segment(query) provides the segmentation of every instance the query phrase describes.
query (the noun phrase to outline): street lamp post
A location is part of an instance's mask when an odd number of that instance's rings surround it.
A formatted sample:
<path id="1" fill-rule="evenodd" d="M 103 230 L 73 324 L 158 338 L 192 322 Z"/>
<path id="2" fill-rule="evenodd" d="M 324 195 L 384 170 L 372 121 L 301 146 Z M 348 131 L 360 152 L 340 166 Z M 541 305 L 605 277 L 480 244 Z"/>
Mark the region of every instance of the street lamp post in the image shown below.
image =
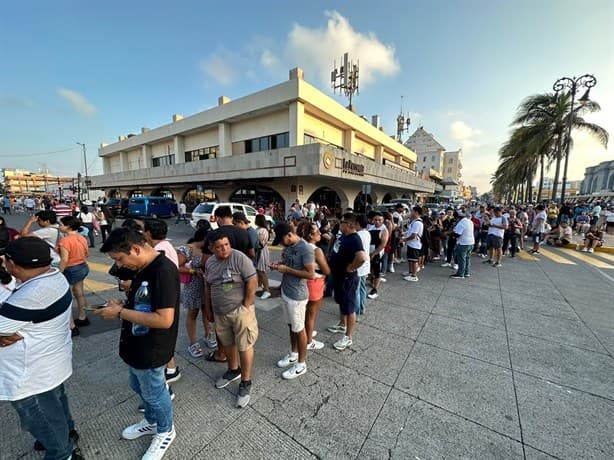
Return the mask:
<path id="1" fill-rule="evenodd" d="M 586 103 L 589 99 L 590 89 L 596 85 L 597 79 L 592 75 L 586 74 L 580 77 L 563 77 L 558 79 L 553 85 L 553 89 L 558 97 L 558 93 L 567 89 L 571 96 L 571 100 L 569 113 L 568 134 L 566 144 L 561 194 L 561 202 L 564 203 L 566 190 L 568 163 L 571 141 L 571 135 L 573 120 L 575 98 L 577 92 L 583 88 L 586 88 L 586 92 L 579 100 L 580 104 Z"/>
<path id="2" fill-rule="evenodd" d="M 85 180 L 84 184 L 86 188 L 87 192 L 87 197 L 88 201 L 90 199 L 89 192 L 89 183 L 88 170 L 86 154 L 86 145 L 83 143 L 77 142 L 75 143 L 79 145 L 82 147 L 84 164 L 85 172 Z M 79 201 L 81 201 L 81 196 L 79 196 Z"/>

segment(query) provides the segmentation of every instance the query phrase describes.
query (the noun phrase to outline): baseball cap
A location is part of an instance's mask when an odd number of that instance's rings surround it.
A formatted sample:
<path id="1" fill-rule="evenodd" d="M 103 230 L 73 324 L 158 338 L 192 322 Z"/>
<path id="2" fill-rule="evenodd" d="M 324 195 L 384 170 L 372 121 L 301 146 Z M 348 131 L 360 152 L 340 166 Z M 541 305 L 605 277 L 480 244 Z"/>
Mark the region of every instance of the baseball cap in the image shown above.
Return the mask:
<path id="1" fill-rule="evenodd" d="M 239 221 L 248 224 L 250 223 L 246 216 L 243 212 L 236 212 L 232 214 L 232 217 L 233 221 Z"/>
<path id="2" fill-rule="evenodd" d="M 292 227 L 288 223 L 284 222 L 280 222 L 274 227 L 275 237 L 272 243 L 273 246 L 279 245 L 284 236 L 288 234 L 293 232 Z"/>
<path id="3" fill-rule="evenodd" d="M 5 251 L 5 255 L 8 259 L 12 260 L 14 264 L 26 268 L 40 268 L 51 264 L 50 246 L 44 241 L 37 237 L 23 237 L 9 243 L 6 247 Z"/>

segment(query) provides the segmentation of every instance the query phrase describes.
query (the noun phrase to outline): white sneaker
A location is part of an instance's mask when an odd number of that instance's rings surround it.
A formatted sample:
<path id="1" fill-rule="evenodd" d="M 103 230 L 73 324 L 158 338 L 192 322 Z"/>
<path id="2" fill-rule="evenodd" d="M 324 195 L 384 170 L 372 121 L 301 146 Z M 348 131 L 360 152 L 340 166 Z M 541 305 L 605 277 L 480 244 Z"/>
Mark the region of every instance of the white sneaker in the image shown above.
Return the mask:
<path id="1" fill-rule="evenodd" d="M 157 428 L 157 423 L 151 424 L 144 418 L 139 422 L 128 427 L 123 430 L 122 434 L 122 438 L 129 440 L 133 440 L 146 435 L 155 435 Z"/>
<path id="2" fill-rule="evenodd" d="M 441 263 L 441 267 L 450 267 L 451 265 L 452 264 L 446 262 L 442 264 Z"/>
<path id="3" fill-rule="evenodd" d="M 393 265 L 390 265 L 389 270 L 390 273 L 395 273 L 395 270 Z"/>
<path id="4" fill-rule="evenodd" d="M 284 368 L 296 363 L 298 359 L 298 353 L 290 353 L 277 362 L 277 367 L 282 368 Z"/>
<path id="5" fill-rule="evenodd" d="M 588 252 L 588 248 L 584 248 L 583 247 L 582 252 Z"/>
<path id="6" fill-rule="evenodd" d="M 368 298 L 373 300 L 378 298 L 379 296 L 377 292 L 372 292 L 367 295 Z M 345 331 L 346 330 L 342 331 L 345 332 Z"/>
<path id="7" fill-rule="evenodd" d="M 318 332 L 317 330 L 313 330 L 312 332 L 312 336 L 311 337 L 313 338 L 317 336 Z"/>
<path id="8" fill-rule="evenodd" d="M 403 277 L 404 280 L 412 282 L 417 282 L 419 280 L 417 276 L 408 275 L 408 276 Z"/>
<path id="9" fill-rule="evenodd" d="M 260 298 L 261 300 L 265 300 L 271 297 L 271 293 L 267 291 L 264 291 Z"/>
<path id="10" fill-rule="evenodd" d="M 214 332 L 210 332 L 205 339 L 205 344 L 209 349 L 213 349 L 217 348 L 218 344 L 217 343 L 216 333 Z"/>
<path id="11" fill-rule="evenodd" d="M 589 248 L 588 251 L 590 253 L 594 253 L 594 248 Z"/>
<path id="12" fill-rule="evenodd" d="M 306 373 L 307 368 L 306 364 L 302 363 L 302 364 L 299 368 L 299 363 L 297 363 L 293 365 L 293 366 L 282 373 L 282 378 L 289 380 L 297 378 L 305 373 Z"/>
<path id="13" fill-rule="evenodd" d="M 340 351 L 342 351 L 351 346 L 353 343 L 351 339 L 348 336 L 344 335 L 344 337 L 333 344 L 334 348 Z"/>
<path id="14" fill-rule="evenodd" d="M 312 340 L 307 346 L 307 350 L 312 350 L 310 351 L 319 350 L 323 348 L 324 348 L 324 343 L 313 339 Z"/>
<path id="15" fill-rule="evenodd" d="M 162 459 L 165 454 L 172 443 L 176 436 L 176 432 L 173 426 L 170 431 L 156 434 L 153 439 L 148 449 L 143 456 L 141 460 L 157 460 Z"/>
<path id="16" fill-rule="evenodd" d="M 386 278 L 385 278 L 382 276 L 380 276 L 379 280 L 381 281 L 379 282 L 385 283 L 387 282 Z"/>
<path id="17" fill-rule="evenodd" d="M 458 270 L 458 266 L 459 265 L 455 264 L 453 265 L 452 266 L 452 267 L 454 270 Z"/>

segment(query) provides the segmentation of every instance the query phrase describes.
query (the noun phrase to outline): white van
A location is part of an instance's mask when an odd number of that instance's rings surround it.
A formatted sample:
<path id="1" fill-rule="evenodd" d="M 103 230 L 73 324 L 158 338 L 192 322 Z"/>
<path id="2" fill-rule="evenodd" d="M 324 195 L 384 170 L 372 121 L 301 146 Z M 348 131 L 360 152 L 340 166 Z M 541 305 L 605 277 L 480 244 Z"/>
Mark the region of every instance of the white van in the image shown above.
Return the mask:
<path id="1" fill-rule="evenodd" d="M 217 229 L 218 226 L 214 216 L 214 213 L 217 208 L 221 206 L 230 206 L 232 213 L 239 212 L 243 212 L 249 220 L 252 227 L 256 228 L 255 220 L 257 213 L 256 209 L 248 205 L 237 203 L 223 203 L 207 202 L 199 204 L 192 212 L 190 223 L 193 228 L 195 228 L 198 221 L 202 219 L 208 220 L 212 229 Z M 273 219 L 269 216 L 265 214 L 265 218 L 269 226 L 269 230 L 273 228 L 274 223 Z"/>

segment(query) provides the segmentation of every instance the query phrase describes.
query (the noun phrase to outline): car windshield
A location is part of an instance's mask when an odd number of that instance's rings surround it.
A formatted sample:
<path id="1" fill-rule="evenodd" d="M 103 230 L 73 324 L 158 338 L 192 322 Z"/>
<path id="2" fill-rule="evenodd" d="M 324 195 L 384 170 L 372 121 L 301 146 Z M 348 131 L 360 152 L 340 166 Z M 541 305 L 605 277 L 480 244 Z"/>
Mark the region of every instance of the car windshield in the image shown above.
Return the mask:
<path id="1" fill-rule="evenodd" d="M 210 214 L 213 212 L 214 204 L 208 203 L 202 203 L 196 207 L 193 212 L 195 213 Z"/>

